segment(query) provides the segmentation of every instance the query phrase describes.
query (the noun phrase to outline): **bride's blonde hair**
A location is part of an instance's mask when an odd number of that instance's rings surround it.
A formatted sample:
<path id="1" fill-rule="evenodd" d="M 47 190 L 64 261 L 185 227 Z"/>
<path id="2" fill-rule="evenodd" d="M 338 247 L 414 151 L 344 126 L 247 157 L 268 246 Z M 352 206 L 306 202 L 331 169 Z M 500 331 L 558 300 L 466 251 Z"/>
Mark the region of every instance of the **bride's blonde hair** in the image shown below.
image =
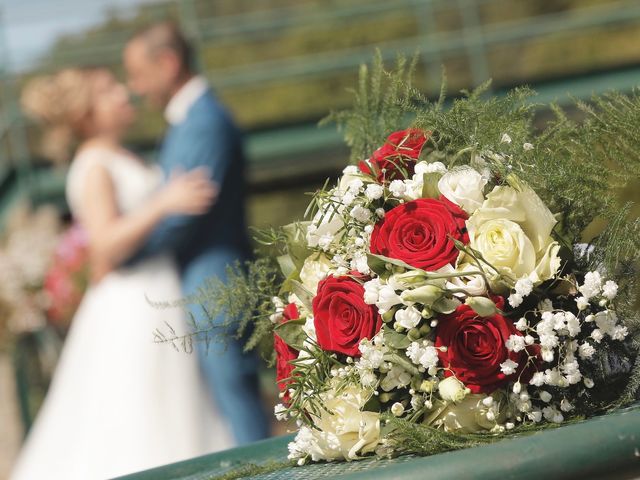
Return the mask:
<path id="1" fill-rule="evenodd" d="M 42 125 L 43 129 L 41 152 L 44 156 L 56 162 L 61 163 L 70 160 L 71 148 L 79 138 L 82 121 L 90 114 L 92 101 L 90 78 L 95 69 L 70 68 L 51 75 L 44 75 L 33 79 L 24 88 L 21 97 L 21 104 L 26 114 L 35 121 Z"/>

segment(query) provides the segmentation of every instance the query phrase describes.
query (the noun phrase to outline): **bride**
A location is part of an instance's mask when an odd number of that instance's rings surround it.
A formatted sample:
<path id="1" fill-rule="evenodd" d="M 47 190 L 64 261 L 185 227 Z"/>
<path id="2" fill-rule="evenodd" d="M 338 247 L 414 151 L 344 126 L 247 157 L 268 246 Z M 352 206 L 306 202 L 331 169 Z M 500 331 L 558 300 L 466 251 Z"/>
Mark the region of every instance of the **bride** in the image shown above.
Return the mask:
<path id="1" fill-rule="evenodd" d="M 160 220 L 174 214 L 197 215 L 205 211 L 215 199 L 216 192 L 203 171 L 176 174 L 165 186 L 161 186 L 161 174 L 121 146 L 121 138 L 132 124 L 134 113 L 125 88 L 105 69 L 73 69 L 31 81 L 23 93 L 23 105 L 28 114 L 46 126 L 45 143 L 53 156 L 62 157 L 69 140 L 78 140 L 79 146 L 68 173 L 67 197 L 73 216 L 88 232 L 91 252 L 92 283 L 74 319 L 47 397 L 29 434 L 11 477 L 15 480 L 74 480 L 105 479 L 177 461 L 229 447 L 231 442 L 222 421 L 213 411 L 198 369 L 197 358 L 153 343 L 152 331 L 165 322 L 175 326 L 185 321 L 180 310 L 155 310 L 146 299 L 171 300 L 181 296 L 178 274 L 171 257 L 159 256 L 131 267 L 119 266 L 145 239 Z"/>

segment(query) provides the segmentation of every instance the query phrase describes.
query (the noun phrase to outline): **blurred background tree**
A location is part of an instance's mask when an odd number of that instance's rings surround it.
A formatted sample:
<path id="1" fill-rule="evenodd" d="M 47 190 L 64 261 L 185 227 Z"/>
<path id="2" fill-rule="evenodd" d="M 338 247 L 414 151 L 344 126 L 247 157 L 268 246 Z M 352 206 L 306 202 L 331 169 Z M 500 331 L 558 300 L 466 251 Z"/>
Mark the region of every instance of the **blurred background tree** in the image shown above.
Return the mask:
<path id="1" fill-rule="evenodd" d="M 386 59 L 393 59 L 397 53 L 420 54 L 418 88 L 434 96 L 439 91 L 442 66 L 446 69 L 450 94 L 492 78 L 494 94 L 518 84 L 531 84 L 541 92 L 541 102 L 555 98 L 566 103 L 568 91 L 580 98 L 611 88 L 630 90 L 640 72 L 640 6 L 635 1 L 621 0 L 394 0 L 266 0 L 259 2 L 236 0 L 188 0 L 123 2 L 100 0 L 90 4 L 102 4 L 102 19 L 60 35 L 35 58 L 25 59 L 18 43 L 4 52 L 11 65 L 2 83 L 8 97 L 1 107 L 9 111 L 19 88 L 31 76 L 71 65 L 106 65 L 122 76 L 120 58 L 123 45 L 134 30 L 151 22 L 170 18 L 179 22 L 199 48 L 198 64 L 248 134 L 252 195 L 251 208 L 254 223 L 283 223 L 300 214 L 304 199 L 299 193 L 312 189 L 322 178 L 336 173 L 346 160 L 340 138 L 332 128 L 316 129 L 316 122 L 329 111 L 349 104 L 358 66 L 369 59 L 377 47 Z M 63 206 L 60 183 L 29 174 L 42 163 L 37 157 L 37 131 L 27 128 L 24 152 L 17 151 L 19 134 L 5 135 L 6 161 L 25 168 L 26 187 L 38 198 L 56 201 Z M 52 21 L 65 15 L 82 16 L 90 7 L 85 1 L 69 0 L 54 3 L 26 0 L 22 24 Z M 137 127 L 130 132 L 129 142 L 144 154 L 152 155 L 165 127 L 161 114 L 143 109 Z"/>

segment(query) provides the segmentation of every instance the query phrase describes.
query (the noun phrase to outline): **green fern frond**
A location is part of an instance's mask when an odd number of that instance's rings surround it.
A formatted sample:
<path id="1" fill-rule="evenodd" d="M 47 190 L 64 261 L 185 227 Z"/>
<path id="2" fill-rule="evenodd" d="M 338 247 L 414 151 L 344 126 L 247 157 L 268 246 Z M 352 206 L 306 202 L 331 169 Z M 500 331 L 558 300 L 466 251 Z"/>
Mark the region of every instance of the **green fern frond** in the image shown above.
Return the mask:
<path id="1" fill-rule="evenodd" d="M 422 100 L 422 96 L 412 86 L 412 80 L 417 62 L 417 55 L 410 63 L 403 57 L 398 57 L 394 70 L 386 71 L 381 54 L 377 51 L 371 66 L 362 65 L 359 74 L 358 88 L 354 93 L 354 106 L 350 109 L 332 113 L 320 123 L 335 122 L 343 133 L 347 144 L 351 149 L 351 162 L 355 163 L 360 160 L 368 158 L 375 149 L 379 147 L 390 133 L 400 128 L 415 111 L 416 107 Z"/>
<path id="2" fill-rule="evenodd" d="M 208 345 L 213 342 L 224 342 L 229 338 L 245 339 L 245 351 L 257 350 L 261 345 L 266 344 L 267 360 L 273 361 L 273 350 L 272 345 L 273 325 L 269 317 L 273 312 L 272 298 L 277 295 L 283 279 L 278 266 L 271 258 L 262 258 L 244 263 L 237 263 L 227 269 L 226 278 L 212 277 L 193 295 L 177 302 L 154 303 L 157 308 L 184 308 L 190 311 L 194 308 L 201 309 L 207 321 L 196 322 L 191 312 L 190 332 L 177 332 L 169 325 L 166 330 L 158 329 L 154 334 L 157 343 L 168 343 L 187 351 L 191 350 L 193 342 L 200 342 Z"/>

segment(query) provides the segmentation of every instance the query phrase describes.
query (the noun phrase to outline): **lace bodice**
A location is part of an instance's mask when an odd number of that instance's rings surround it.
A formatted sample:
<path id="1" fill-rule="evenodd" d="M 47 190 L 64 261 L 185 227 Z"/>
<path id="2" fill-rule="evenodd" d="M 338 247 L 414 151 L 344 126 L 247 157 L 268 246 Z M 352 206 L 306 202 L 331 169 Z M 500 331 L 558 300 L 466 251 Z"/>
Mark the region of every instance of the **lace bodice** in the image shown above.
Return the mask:
<path id="1" fill-rule="evenodd" d="M 112 177 L 118 207 L 121 213 L 126 213 L 137 207 L 149 197 L 160 185 L 162 181 L 161 170 L 156 166 L 148 166 L 130 154 L 97 147 L 90 147 L 77 154 L 72 163 L 67 178 L 66 193 L 68 202 L 74 217 L 80 219 L 82 215 L 81 209 L 83 194 L 83 190 L 87 175 L 91 168 L 97 165 L 103 165 Z"/>

